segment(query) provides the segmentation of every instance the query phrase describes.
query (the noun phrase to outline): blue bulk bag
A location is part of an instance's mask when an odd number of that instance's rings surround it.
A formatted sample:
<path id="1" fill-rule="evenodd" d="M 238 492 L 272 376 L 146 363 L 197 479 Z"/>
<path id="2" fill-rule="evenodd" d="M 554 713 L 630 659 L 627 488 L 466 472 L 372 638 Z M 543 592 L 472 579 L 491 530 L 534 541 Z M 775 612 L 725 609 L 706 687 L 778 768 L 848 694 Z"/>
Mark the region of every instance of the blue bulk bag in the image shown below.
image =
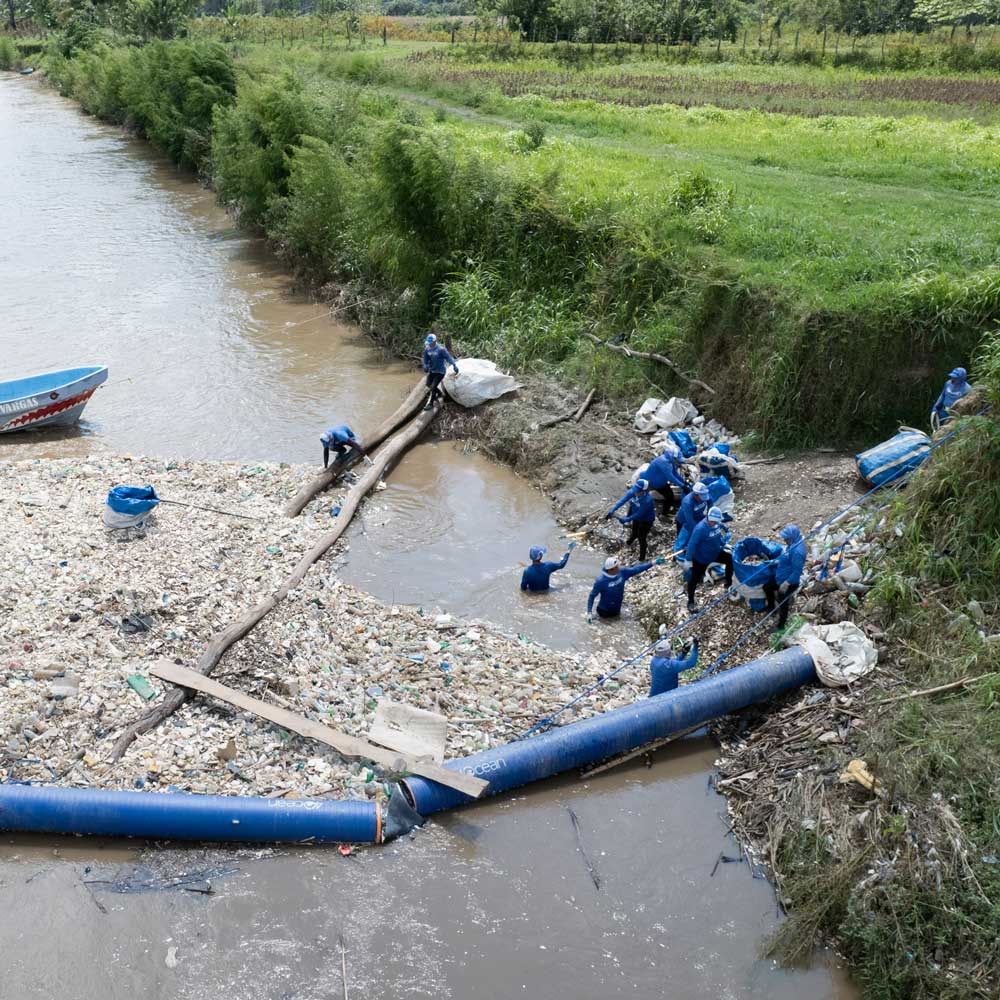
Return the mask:
<path id="1" fill-rule="evenodd" d="M 110 490 L 107 497 L 103 520 L 106 526 L 110 528 L 121 529 L 140 525 L 148 513 L 160 502 L 153 486 L 140 487 L 118 486 Z"/>
<path id="2" fill-rule="evenodd" d="M 681 430 L 669 431 L 669 438 L 678 448 L 684 458 L 690 458 L 697 454 L 698 449 L 690 435 L 687 431 Z"/>
<path id="3" fill-rule="evenodd" d="M 160 502 L 153 486 L 142 487 L 118 486 L 112 488 L 109 492 L 106 503 L 116 513 L 132 515 L 146 513 Z"/>
<path id="4" fill-rule="evenodd" d="M 921 431 L 907 427 L 902 427 L 896 435 L 885 442 L 855 456 L 858 472 L 862 479 L 874 486 L 880 486 L 896 479 L 920 465 L 926 458 L 930 451 L 931 444 L 929 436 Z"/>
<path id="5" fill-rule="evenodd" d="M 763 556 L 767 560 L 777 559 L 784 547 L 779 543 L 751 536 L 743 539 L 734 546 L 732 554 L 733 558 L 734 584 L 737 592 L 745 599 L 752 610 L 761 612 L 766 606 L 766 599 L 763 588 L 764 584 L 773 576 L 773 569 L 767 569 L 763 563 L 748 564 L 747 559 Z"/>

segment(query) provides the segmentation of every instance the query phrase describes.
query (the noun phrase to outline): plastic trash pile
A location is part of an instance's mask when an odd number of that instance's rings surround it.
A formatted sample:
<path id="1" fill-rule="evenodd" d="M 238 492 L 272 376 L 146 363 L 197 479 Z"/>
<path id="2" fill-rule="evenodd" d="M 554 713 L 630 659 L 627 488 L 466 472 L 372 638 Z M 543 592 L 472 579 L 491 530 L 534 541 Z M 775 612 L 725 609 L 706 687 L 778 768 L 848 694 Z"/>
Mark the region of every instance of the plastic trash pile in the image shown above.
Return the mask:
<path id="1" fill-rule="evenodd" d="M 683 398 L 672 397 L 665 402 L 657 398 L 648 398 L 636 413 L 633 426 L 639 434 L 650 434 L 650 449 L 656 454 L 661 453 L 670 441 L 670 432 L 682 428 L 687 431 L 699 451 L 703 451 L 719 443 L 738 445 L 741 438 L 729 431 L 715 419 L 706 419 L 691 401 Z"/>
<path id="2" fill-rule="evenodd" d="M 313 470 L 268 464 L 170 462 L 99 456 L 85 460 L 0 462 L 0 515 L 7 557 L 0 575 L 0 780 L 75 786 L 282 796 L 376 796 L 384 793 L 379 774 L 361 763 L 345 763 L 333 750 L 281 730 L 253 715 L 199 695 L 156 729 L 138 739 L 117 764 L 108 763 L 110 749 L 123 728 L 162 698 L 166 685 L 147 670 L 154 660 L 167 657 L 193 667 L 211 636 L 279 586 L 303 553 L 329 525 L 329 496 L 318 498 L 300 518 L 286 519 L 277 514 Z M 224 659 L 213 676 L 222 683 L 356 734 L 366 735 L 381 697 L 446 714 L 449 758 L 510 740 L 619 662 L 607 652 L 583 660 L 498 634 L 490 625 L 463 623 L 428 609 L 390 608 L 338 580 L 328 558 L 313 568 L 299 588 Z M 144 536 L 104 528 L 101 515 L 111 485 L 153 483 L 161 497 L 240 512 L 253 520 L 161 505 L 147 516 Z M 561 722 L 630 702 L 644 694 L 645 675 L 640 671 L 604 687 L 561 717 Z"/>

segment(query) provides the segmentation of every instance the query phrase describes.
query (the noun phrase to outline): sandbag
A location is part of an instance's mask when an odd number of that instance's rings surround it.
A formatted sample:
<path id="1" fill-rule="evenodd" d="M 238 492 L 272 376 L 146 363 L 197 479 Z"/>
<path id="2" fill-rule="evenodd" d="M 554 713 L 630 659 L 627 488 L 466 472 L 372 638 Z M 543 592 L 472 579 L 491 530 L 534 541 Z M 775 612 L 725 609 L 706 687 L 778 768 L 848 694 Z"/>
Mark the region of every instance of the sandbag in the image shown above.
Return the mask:
<path id="1" fill-rule="evenodd" d="M 698 415 L 698 409 L 688 400 L 672 396 L 666 403 L 658 398 L 647 398 L 635 416 L 634 427 L 639 433 L 650 434 L 657 430 L 682 426 Z"/>
<path id="2" fill-rule="evenodd" d="M 141 525 L 153 508 L 160 502 L 153 486 L 140 487 L 116 486 L 109 491 L 104 509 L 103 520 L 105 526 L 114 529 L 124 529 Z"/>
<path id="3" fill-rule="evenodd" d="M 818 677 L 824 685 L 834 687 L 847 685 L 865 676 L 874 669 L 878 658 L 876 648 L 859 627 L 846 621 L 830 625 L 804 625 L 790 639 L 790 644 L 803 646 L 813 659 Z"/>
<path id="4" fill-rule="evenodd" d="M 930 451 L 930 439 L 928 435 L 914 428 L 902 427 L 896 435 L 885 442 L 855 456 L 856 465 L 860 477 L 873 486 L 880 486 L 898 478 L 920 465 L 926 458 Z"/>
<path id="5" fill-rule="evenodd" d="M 748 560 L 762 557 L 769 561 L 777 558 L 783 550 L 782 544 L 750 536 L 741 540 L 734 546 L 732 554 L 733 558 L 734 588 L 739 595 L 745 599 L 752 610 L 761 612 L 766 606 L 766 597 L 764 593 L 764 585 L 773 575 L 773 569 L 767 568 L 767 563 L 756 562 L 751 564 Z"/>
<path id="6" fill-rule="evenodd" d="M 440 386 L 453 401 L 466 408 L 473 408 L 521 387 L 513 377 L 498 370 L 494 362 L 484 359 L 465 358 L 458 360 L 459 372 L 457 376 L 448 374 Z"/>

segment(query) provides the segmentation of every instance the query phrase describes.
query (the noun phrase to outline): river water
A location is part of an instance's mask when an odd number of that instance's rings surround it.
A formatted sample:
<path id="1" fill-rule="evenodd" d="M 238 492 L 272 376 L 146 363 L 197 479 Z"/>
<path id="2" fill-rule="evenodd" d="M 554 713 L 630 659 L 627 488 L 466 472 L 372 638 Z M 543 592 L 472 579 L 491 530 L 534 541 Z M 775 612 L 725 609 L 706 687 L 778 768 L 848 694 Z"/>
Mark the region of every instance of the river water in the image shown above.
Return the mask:
<path id="1" fill-rule="evenodd" d="M 177 847 L 142 852 L 141 863 L 167 873 L 233 867 L 233 873 L 214 877 L 212 895 L 175 891 L 118 894 L 108 887 L 138 862 L 131 845 L 7 836 L 0 844 L 0 998 L 341 998 L 344 960 L 352 997 L 605 997 L 848 998 L 854 991 L 834 964 L 785 973 L 756 955 L 776 916 L 772 890 L 743 863 L 715 862 L 739 854 L 723 823 L 724 801 L 708 788 L 714 748 L 694 737 L 656 753 L 651 769 L 639 761 L 584 782 L 566 778 L 432 822 L 414 838 L 345 859 L 329 850 L 217 851 Z M 174 171 L 144 145 L 88 119 L 34 81 L 4 76 L 0 81 L 0 232 L 1 378 L 90 363 L 108 364 L 110 383 L 92 399 L 79 430 L 1 440 L 0 454 L 13 457 L 81 455 L 97 450 L 189 458 L 317 462 L 321 429 L 336 421 L 371 427 L 396 406 L 417 376 L 412 368 L 381 358 L 355 329 L 334 323 L 325 309 L 299 294 L 260 242 L 238 231 L 206 190 Z M 507 471 L 456 444 L 429 441 L 409 453 L 353 527 L 343 577 L 388 601 L 417 603 L 487 620 L 563 649 L 598 641 L 633 650 L 640 640 L 629 626 L 595 632 L 581 624 L 585 597 L 602 555 L 578 549 L 556 592 L 538 601 L 523 597 L 515 584 L 528 546 L 537 541 L 561 552 L 561 534 L 543 497 Z M 583 846 L 601 882 L 595 888 L 579 848 Z M 568 809 L 580 818 L 578 842 Z"/>

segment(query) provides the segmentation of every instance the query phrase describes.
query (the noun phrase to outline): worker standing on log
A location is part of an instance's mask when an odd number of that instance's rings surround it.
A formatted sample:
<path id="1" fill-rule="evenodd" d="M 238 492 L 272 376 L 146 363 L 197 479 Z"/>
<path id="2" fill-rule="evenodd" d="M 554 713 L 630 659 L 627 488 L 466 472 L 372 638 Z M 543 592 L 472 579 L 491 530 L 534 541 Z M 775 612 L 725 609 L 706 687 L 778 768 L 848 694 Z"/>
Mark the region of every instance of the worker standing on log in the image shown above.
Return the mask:
<path id="1" fill-rule="evenodd" d="M 349 450 L 354 450 L 363 458 L 367 459 L 362 445 L 355 436 L 353 431 L 346 425 L 337 425 L 326 431 L 320 438 L 323 448 L 323 455 L 324 469 L 328 467 L 330 451 L 334 452 L 336 456 L 335 461 L 343 461 Z"/>
<path id="2" fill-rule="evenodd" d="M 624 592 L 624 585 L 630 579 L 648 570 L 654 565 L 662 564 L 665 560 L 661 557 L 652 562 L 641 563 L 634 566 L 622 568 L 617 557 L 610 557 L 605 560 L 603 573 L 595 581 L 589 596 L 586 615 L 588 623 L 593 623 L 594 601 L 598 601 L 596 611 L 601 618 L 614 618 L 620 615 Z"/>
<path id="3" fill-rule="evenodd" d="M 783 551 L 773 562 L 773 576 L 762 586 L 767 602 L 766 609 L 769 614 L 775 611 L 777 605 L 778 617 L 774 630 L 776 633 L 785 627 L 795 594 L 798 589 L 807 557 L 806 543 L 797 525 L 791 523 L 781 530 L 779 537 L 786 543 Z"/>
<path id="4" fill-rule="evenodd" d="M 722 563 L 725 568 L 725 584 L 728 589 L 732 586 L 734 572 L 732 554 L 725 548 L 728 534 L 722 523 L 722 512 L 716 507 L 711 507 L 703 521 L 698 523 L 691 535 L 685 554 L 685 559 L 691 567 L 687 585 L 688 602 L 687 611 L 692 614 L 696 609 L 695 598 L 695 590 L 704 578 L 709 566 L 714 563 Z"/>
<path id="5" fill-rule="evenodd" d="M 550 590 L 550 576 L 556 571 L 563 569 L 567 565 L 570 554 L 568 550 L 559 562 L 541 562 L 548 549 L 542 546 L 532 546 L 529 552 L 531 565 L 524 569 L 520 585 L 522 591 L 542 592 Z"/>
<path id="6" fill-rule="evenodd" d="M 454 374 L 459 374 L 459 368 L 447 348 L 439 344 L 436 334 L 432 332 L 426 336 L 422 362 L 423 371 L 427 373 L 427 386 L 430 391 L 424 410 L 430 410 L 434 404 L 443 394 L 439 387 L 444 378 L 449 365 L 453 368 Z"/>
<path id="7" fill-rule="evenodd" d="M 649 698 L 677 688 L 679 683 L 679 674 L 696 666 L 699 648 L 699 641 L 697 637 L 691 643 L 676 636 L 671 643 L 670 656 L 653 655 L 650 665 L 651 682 Z"/>

